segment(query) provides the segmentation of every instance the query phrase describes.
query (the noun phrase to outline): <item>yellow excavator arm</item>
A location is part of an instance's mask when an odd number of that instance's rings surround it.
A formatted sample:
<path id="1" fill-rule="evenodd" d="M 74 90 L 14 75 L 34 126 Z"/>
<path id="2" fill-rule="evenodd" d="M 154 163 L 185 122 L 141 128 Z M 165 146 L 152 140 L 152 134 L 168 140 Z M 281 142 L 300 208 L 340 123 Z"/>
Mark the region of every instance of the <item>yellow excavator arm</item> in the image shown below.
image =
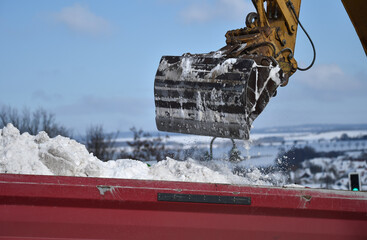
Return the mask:
<path id="1" fill-rule="evenodd" d="M 286 85 L 290 76 L 297 70 L 297 63 L 294 57 L 294 51 L 298 25 L 298 17 L 300 9 L 301 0 L 252 0 L 257 12 L 248 14 L 246 18 L 246 27 L 244 28 L 234 30 L 226 32 L 226 42 L 229 56 L 241 57 L 241 55 L 259 55 L 272 57 L 277 61 L 284 74 L 284 81 L 282 82 L 282 86 Z M 246 47 L 240 52 L 235 51 L 231 55 L 231 48 L 235 49 L 236 44 L 246 44 Z"/>
<path id="2" fill-rule="evenodd" d="M 365 52 L 366 56 L 367 54 L 367 1 L 365 0 L 342 0 L 342 2 L 351 20 L 358 35 Z"/>

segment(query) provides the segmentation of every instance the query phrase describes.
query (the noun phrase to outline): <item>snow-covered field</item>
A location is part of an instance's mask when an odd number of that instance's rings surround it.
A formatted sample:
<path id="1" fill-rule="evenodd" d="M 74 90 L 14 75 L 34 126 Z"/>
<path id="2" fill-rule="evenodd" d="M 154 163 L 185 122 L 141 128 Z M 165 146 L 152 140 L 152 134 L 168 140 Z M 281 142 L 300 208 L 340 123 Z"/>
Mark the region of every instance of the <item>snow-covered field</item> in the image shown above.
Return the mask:
<path id="1" fill-rule="evenodd" d="M 288 183 L 297 183 L 305 186 L 317 188 L 348 189 L 349 183 L 348 174 L 351 172 L 359 172 L 361 176 L 361 181 L 364 189 L 367 189 L 367 138 L 362 138 L 367 135 L 367 130 L 331 130 L 321 131 L 322 129 L 313 130 L 309 130 L 311 131 L 258 133 L 251 134 L 251 141 L 236 141 L 236 145 L 240 152 L 244 160 L 235 164 L 237 167 L 250 169 L 254 168 L 273 167 L 279 160 L 279 154 L 296 148 L 312 148 L 317 152 L 326 155 L 336 153 L 338 156 L 321 158 L 307 160 L 302 164 L 302 168 L 287 173 L 288 179 Z M 192 149 L 201 154 L 210 149 L 210 144 L 212 137 L 189 135 L 173 135 L 166 139 L 166 147 L 173 149 Z M 231 140 L 218 138 L 214 141 L 213 148 L 213 158 L 219 161 L 225 159 L 229 160 L 229 152 L 232 147 Z M 120 143 L 133 140 L 133 139 L 119 139 Z M 121 149 L 126 150 L 123 146 Z"/>
<path id="2" fill-rule="evenodd" d="M 251 167 L 258 167 L 269 166 L 274 164 L 281 149 L 286 150 L 296 147 L 303 147 L 308 146 L 313 148 L 317 151 L 327 152 L 334 151 L 345 151 L 345 154 L 356 156 L 367 150 L 367 140 L 355 141 L 345 141 L 335 140 L 345 134 L 352 138 L 367 135 L 367 130 L 353 130 L 341 131 L 318 132 L 300 132 L 278 133 L 257 133 L 251 134 L 251 139 L 248 141 L 235 141 L 237 147 L 246 161 L 241 162 L 240 165 Z M 212 137 L 180 134 L 171 136 L 167 139 L 164 139 L 167 148 L 176 149 L 194 149 L 202 152 L 209 151 Z M 219 160 L 228 159 L 228 153 L 232 147 L 232 143 L 229 139 L 217 138 L 213 144 L 213 158 Z M 121 150 L 129 150 L 126 146 L 126 141 L 132 141 L 132 138 L 121 138 L 116 140 L 122 145 Z"/>

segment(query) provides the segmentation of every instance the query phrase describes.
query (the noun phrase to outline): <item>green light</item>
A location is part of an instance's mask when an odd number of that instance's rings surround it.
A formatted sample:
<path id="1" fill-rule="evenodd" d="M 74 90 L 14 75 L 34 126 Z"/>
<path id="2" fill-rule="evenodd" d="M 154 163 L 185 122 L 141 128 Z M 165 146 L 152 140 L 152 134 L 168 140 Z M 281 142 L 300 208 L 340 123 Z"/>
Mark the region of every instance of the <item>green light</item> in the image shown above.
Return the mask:
<path id="1" fill-rule="evenodd" d="M 359 189 L 357 188 L 353 188 L 353 191 L 359 191 Z"/>

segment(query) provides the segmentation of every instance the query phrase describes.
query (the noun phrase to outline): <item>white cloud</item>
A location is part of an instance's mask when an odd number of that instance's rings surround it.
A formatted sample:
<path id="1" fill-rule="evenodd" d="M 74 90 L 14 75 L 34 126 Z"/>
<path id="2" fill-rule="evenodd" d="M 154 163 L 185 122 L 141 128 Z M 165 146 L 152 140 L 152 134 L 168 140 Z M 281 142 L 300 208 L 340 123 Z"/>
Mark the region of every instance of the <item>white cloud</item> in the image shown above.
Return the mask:
<path id="1" fill-rule="evenodd" d="M 303 84 L 313 89 L 318 90 L 339 91 L 356 90 L 360 88 L 363 84 L 353 75 L 347 75 L 338 65 L 332 64 L 327 65 L 318 65 L 305 72 L 301 72 L 297 73 L 297 78 L 294 79 L 294 81 L 299 81 Z"/>
<path id="2" fill-rule="evenodd" d="M 90 11 L 88 7 L 83 5 L 78 4 L 74 4 L 73 6 L 66 7 L 62 9 L 58 12 L 53 14 L 54 19 L 59 22 L 66 25 L 67 27 L 76 32 L 85 34 L 94 35 L 102 35 L 110 33 L 111 29 L 111 25 L 108 21 L 101 17 L 96 15 Z"/>
<path id="3" fill-rule="evenodd" d="M 183 11 L 181 12 L 181 16 L 185 22 L 189 23 L 194 22 L 205 22 L 209 20 L 210 20 L 212 12 L 211 14 L 210 11 L 211 11 L 210 7 L 206 6 L 206 4 L 193 4 Z M 206 11 L 202 10 L 204 9 L 209 9 Z"/>
<path id="4" fill-rule="evenodd" d="M 197 1 L 189 6 L 181 12 L 181 18 L 187 23 L 203 22 L 207 22 L 213 20 L 233 20 L 240 21 L 245 19 L 247 13 L 254 10 L 252 3 L 248 0 L 214 0 L 209 2 L 205 1 Z"/>

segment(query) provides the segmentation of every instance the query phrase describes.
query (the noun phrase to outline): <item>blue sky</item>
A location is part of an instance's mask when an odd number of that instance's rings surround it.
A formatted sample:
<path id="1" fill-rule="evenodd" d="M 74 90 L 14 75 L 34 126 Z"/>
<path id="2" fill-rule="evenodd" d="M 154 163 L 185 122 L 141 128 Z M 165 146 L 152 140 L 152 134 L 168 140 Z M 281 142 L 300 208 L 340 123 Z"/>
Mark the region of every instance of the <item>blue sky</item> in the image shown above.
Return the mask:
<path id="1" fill-rule="evenodd" d="M 245 15 L 254 9 L 250 0 L 173 0 L 97 1 L 0 0 L 0 104 L 10 105 L 19 109 L 26 107 L 33 109 L 42 107 L 55 113 L 58 121 L 77 132 L 83 133 L 85 128 L 93 124 L 101 124 L 109 131 L 119 130 L 124 132 L 133 126 L 149 131 L 155 130 L 153 87 L 155 74 L 161 55 L 180 55 L 187 52 L 200 53 L 216 50 L 225 45 L 225 34 L 227 30 L 243 27 Z M 317 58 L 315 66 L 309 72 L 298 72 L 291 78 L 287 87 L 279 89 L 278 94 L 254 123 L 254 127 L 259 128 L 263 127 L 317 123 L 367 123 L 367 79 L 366 56 L 352 25 L 340 1 L 332 0 L 309 0 L 302 2 L 300 19 L 313 39 L 317 49 Z M 303 32 L 299 31 L 296 44 L 295 57 L 301 67 L 308 65 L 312 58 L 312 49 Z"/>

